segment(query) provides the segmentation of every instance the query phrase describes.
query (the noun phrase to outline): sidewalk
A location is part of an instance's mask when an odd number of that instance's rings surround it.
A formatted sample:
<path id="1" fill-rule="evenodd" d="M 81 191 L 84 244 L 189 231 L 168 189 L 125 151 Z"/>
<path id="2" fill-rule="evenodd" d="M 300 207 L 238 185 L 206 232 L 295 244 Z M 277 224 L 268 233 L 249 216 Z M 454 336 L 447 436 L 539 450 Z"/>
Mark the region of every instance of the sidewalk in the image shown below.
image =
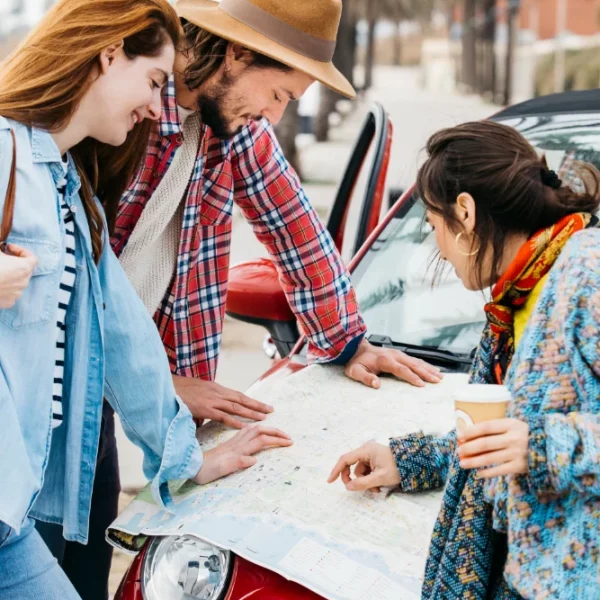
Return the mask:
<path id="1" fill-rule="evenodd" d="M 356 137 L 362 125 L 369 106 L 376 101 L 383 105 L 394 126 L 394 137 L 388 179 L 389 185 L 407 187 L 414 182 L 422 150 L 428 137 L 436 131 L 444 127 L 450 127 L 469 120 L 487 118 L 499 109 L 495 106 L 487 103 L 477 96 L 463 96 L 455 94 L 440 95 L 420 88 L 420 68 L 382 67 L 375 69 L 374 86 L 358 104 L 356 110 L 337 128 L 331 132 L 332 141 L 303 148 L 301 155 L 304 178 L 311 181 L 338 183 L 341 178 Z"/>

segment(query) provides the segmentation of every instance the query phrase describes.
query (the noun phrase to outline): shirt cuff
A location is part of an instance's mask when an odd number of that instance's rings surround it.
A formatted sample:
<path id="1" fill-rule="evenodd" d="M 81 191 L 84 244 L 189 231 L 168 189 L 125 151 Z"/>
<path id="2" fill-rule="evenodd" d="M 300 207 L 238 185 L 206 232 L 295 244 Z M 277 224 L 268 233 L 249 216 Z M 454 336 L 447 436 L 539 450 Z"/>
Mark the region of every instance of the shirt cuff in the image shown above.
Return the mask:
<path id="1" fill-rule="evenodd" d="M 400 478 L 399 489 L 403 492 L 418 492 L 433 489 L 440 488 L 440 477 L 435 465 L 435 461 L 432 457 L 432 450 L 431 446 L 432 436 L 425 435 L 422 431 L 398 438 L 391 438 L 389 444 L 395 459 Z"/>
<path id="2" fill-rule="evenodd" d="M 171 512 L 174 510 L 173 494 L 177 491 L 186 480 L 195 477 L 203 464 L 203 454 L 196 437 L 196 428 L 188 408 L 177 396 L 176 398 L 179 408 L 178 413 L 170 424 L 165 443 L 164 452 L 159 470 L 151 483 L 152 495 L 159 506 Z"/>
<path id="3" fill-rule="evenodd" d="M 365 337 L 365 334 L 363 333 L 353 339 L 347 344 L 342 352 L 334 359 L 327 362 L 326 364 L 341 365 L 345 365 L 353 358 L 357 351 L 360 345 Z"/>

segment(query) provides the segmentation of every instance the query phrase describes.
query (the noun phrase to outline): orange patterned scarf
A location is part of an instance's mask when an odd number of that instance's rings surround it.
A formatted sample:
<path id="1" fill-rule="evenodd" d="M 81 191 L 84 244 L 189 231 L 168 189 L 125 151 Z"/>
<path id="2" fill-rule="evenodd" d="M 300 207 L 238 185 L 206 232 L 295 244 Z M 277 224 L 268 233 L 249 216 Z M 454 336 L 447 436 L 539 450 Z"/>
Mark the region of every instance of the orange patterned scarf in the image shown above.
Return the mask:
<path id="1" fill-rule="evenodd" d="M 514 351 L 514 333 L 513 320 L 514 312 L 524 305 L 530 293 L 537 284 L 550 270 L 567 242 L 573 234 L 596 223 L 597 219 L 588 213 L 579 213 L 566 216 L 554 225 L 535 234 L 522 246 L 515 258 L 492 289 L 492 301 L 484 307 L 494 342 L 492 365 L 493 376 L 496 383 L 503 383 L 507 371 Z"/>

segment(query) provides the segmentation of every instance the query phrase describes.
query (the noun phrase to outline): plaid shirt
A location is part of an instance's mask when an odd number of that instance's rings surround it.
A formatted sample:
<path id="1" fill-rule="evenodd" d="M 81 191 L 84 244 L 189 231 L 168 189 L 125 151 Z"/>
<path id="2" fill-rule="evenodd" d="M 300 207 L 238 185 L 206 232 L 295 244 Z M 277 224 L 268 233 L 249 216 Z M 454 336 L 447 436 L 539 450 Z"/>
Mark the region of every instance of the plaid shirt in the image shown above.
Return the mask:
<path id="1" fill-rule="evenodd" d="M 168 355 L 173 372 L 180 375 L 212 380 L 216 371 L 225 313 L 229 268 L 233 202 L 237 204 L 276 264 L 287 299 L 310 343 L 309 354 L 312 360 L 327 362 L 350 358 L 365 330 L 349 275 L 329 235 L 305 195 L 297 176 L 284 157 L 270 125 L 264 120 L 247 126 L 232 140 L 221 140 L 203 125 L 197 158 L 186 195 L 181 237 L 175 276 L 170 289 L 154 317 Z M 177 149 L 184 142 L 176 101 L 174 84 L 172 79 L 165 90 L 162 116 L 158 130 L 152 137 L 144 164 L 131 183 L 119 205 L 115 231 L 110 241 L 117 256 L 122 252 L 145 206 L 167 170 Z"/>

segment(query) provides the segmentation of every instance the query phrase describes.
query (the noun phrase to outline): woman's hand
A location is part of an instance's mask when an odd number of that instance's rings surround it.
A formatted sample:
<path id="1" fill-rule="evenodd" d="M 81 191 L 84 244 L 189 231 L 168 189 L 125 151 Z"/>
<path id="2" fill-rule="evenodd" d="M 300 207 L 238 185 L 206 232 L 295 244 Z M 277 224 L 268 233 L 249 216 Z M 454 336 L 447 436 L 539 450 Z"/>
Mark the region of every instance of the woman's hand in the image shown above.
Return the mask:
<path id="1" fill-rule="evenodd" d="M 484 478 L 491 478 L 506 475 L 527 474 L 528 468 L 529 427 L 524 421 L 515 419 L 498 419 L 483 422 L 467 428 L 457 439 L 459 447 L 460 466 L 465 469 L 479 469 L 478 474 Z"/>
<path id="2" fill-rule="evenodd" d="M 0 308 L 11 308 L 20 297 L 22 293 L 27 286 L 38 262 L 36 257 L 29 251 L 14 244 L 8 244 L 8 253 L 0 252 Z"/>
<path id="3" fill-rule="evenodd" d="M 287 447 L 293 444 L 289 436 L 278 429 L 255 425 L 245 427 L 229 440 L 204 453 L 204 462 L 194 481 L 201 485 L 211 482 L 243 469 L 248 468 L 256 464 L 257 460 L 253 455 L 265 449 L 279 447 Z"/>
<path id="4" fill-rule="evenodd" d="M 369 490 L 380 491 L 380 487 L 394 486 L 400 484 L 400 478 L 393 453 L 389 447 L 373 442 L 369 442 L 358 449 L 342 456 L 334 468 L 327 482 L 332 484 L 341 474 L 341 479 L 348 491 L 362 491 Z M 354 479 L 351 478 L 351 468 L 355 464 L 354 471 Z"/>

